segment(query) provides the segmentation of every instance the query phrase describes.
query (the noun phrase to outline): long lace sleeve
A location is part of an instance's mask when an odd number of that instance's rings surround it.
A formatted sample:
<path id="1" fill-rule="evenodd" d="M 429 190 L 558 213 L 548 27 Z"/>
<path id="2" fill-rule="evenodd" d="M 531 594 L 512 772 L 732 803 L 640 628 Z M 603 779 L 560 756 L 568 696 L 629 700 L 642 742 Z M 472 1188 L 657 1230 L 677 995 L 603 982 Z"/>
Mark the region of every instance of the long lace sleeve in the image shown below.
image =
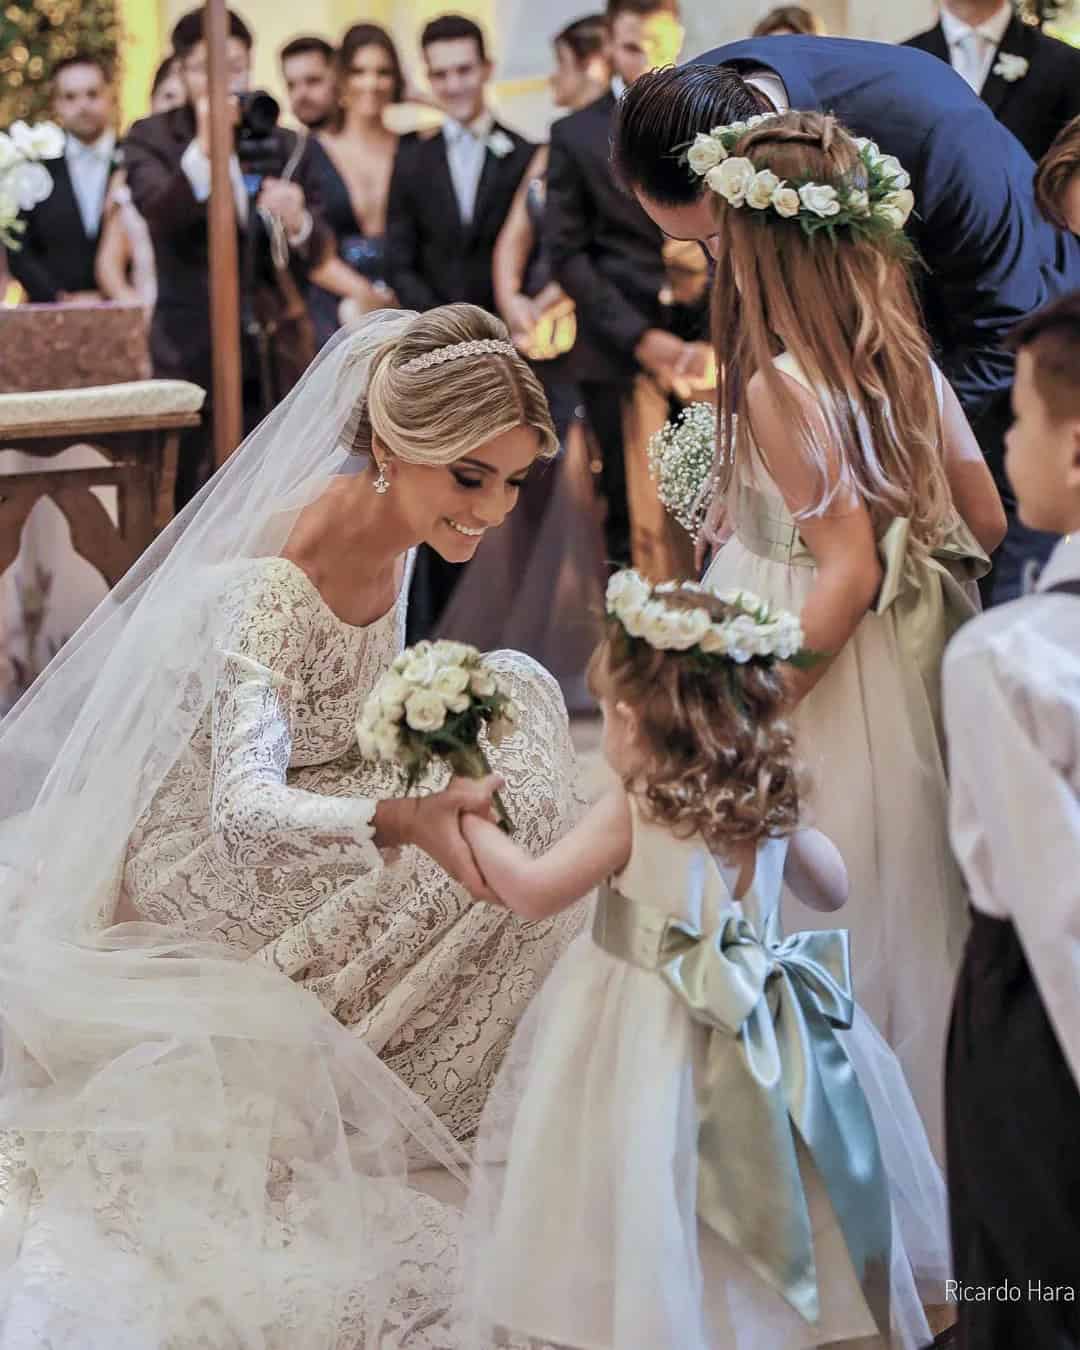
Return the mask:
<path id="1" fill-rule="evenodd" d="M 302 692 L 305 660 L 318 637 L 318 604 L 311 587 L 290 564 L 278 562 L 265 566 L 255 580 L 248 583 L 221 653 L 222 667 L 213 701 L 210 824 L 220 856 L 235 867 L 308 865 L 313 862 L 343 862 L 378 867 L 380 856 L 373 843 L 375 802 L 369 799 L 333 797 L 288 786 L 286 780 L 292 749 L 292 716 L 294 701 Z"/>

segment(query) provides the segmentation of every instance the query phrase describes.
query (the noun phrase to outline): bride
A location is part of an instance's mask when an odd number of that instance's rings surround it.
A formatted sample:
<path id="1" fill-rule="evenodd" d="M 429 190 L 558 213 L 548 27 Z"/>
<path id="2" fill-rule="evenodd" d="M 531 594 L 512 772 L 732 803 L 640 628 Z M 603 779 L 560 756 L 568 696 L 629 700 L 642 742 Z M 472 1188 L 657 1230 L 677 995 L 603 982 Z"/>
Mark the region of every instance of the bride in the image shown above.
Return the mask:
<path id="1" fill-rule="evenodd" d="M 393 771 L 361 760 L 353 728 L 366 695 L 402 647 L 412 549 L 423 541 L 459 562 L 509 513 L 534 460 L 554 454 L 557 444 L 541 389 L 497 319 L 459 304 L 417 315 L 382 312 L 341 337 L 122 581 L 0 727 L 0 1004 L 4 1059 L 0 1081 L 0 1346 L 94 1347 L 424 1347 L 452 1275 L 452 1215 L 407 1184 L 408 1166 L 427 1161 L 460 1180 L 487 1090 L 521 1012 L 574 932 L 566 922 L 528 925 L 468 897 L 484 888 L 459 828 L 462 811 L 485 806 L 492 783 L 434 782 L 428 795 L 404 800 Z M 524 714 L 520 730 L 493 754 L 522 842 L 540 852 L 571 824 L 578 804 L 559 787 L 573 776 L 566 713 L 553 680 L 526 657 L 494 657 Z"/>

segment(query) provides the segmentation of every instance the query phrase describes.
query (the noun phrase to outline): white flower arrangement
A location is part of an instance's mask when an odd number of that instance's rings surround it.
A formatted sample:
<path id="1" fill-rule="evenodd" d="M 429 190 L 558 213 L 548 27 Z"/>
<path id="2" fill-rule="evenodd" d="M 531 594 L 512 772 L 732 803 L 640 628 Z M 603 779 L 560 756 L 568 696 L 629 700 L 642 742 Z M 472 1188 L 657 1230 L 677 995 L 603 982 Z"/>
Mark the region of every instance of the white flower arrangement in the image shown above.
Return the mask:
<path id="1" fill-rule="evenodd" d="M 697 134 L 690 146 L 678 147 L 692 173 L 704 179 L 707 188 L 735 208 L 774 213 L 779 218 L 797 220 L 806 234 L 846 226 L 868 235 L 901 233 L 915 206 L 909 176 L 895 156 L 883 155 L 875 143 L 864 138 L 855 138 L 866 179 L 865 187 L 852 179 L 838 185 L 781 180 L 769 167 L 759 168 L 748 158 L 733 153 L 746 133 L 771 120 L 776 114 L 762 114 L 751 119 Z"/>
<path id="2" fill-rule="evenodd" d="M 1025 77 L 1031 65 L 1027 58 L 1017 54 L 1001 52 L 993 68 L 992 73 L 1009 83 L 1013 83 Z"/>
<path id="3" fill-rule="evenodd" d="M 355 732 L 362 755 L 394 763 L 406 773 L 407 791 L 413 788 L 435 759 L 443 759 L 456 774 L 477 779 L 492 772 L 478 738 L 482 727 L 486 727 L 488 741 L 496 746 L 516 729 L 520 720 L 519 710 L 476 649 L 463 643 L 442 641 L 422 642 L 404 650 L 374 688 L 365 703 Z M 499 793 L 494 795 L 501 826 L 509 832 L 511 825 Z"/>
<path id="4" fill-rule="evenodd" d="M 716 456 L 717 420 L 714 405 L 705 401 L 688 404 L 674 420 L 668 422 L 650 438 L 647 449 L 650 474 L 657 488 L 657 494 L 664 507 L 692 537 L 696 539 L 718 483 L 713 469 Z"/>
<path id="5" fill-rule="evenodd" d="M 31 126 L 23 121 L 17 121 L 5 132 L 0 132 L 0 244 L 13 252 L 20 247 L 19 237 L 25 227 L 19 216 L 32 209 L 51 194 L 53 183 L 52 176 L 41 161 L 56 158 L 63 154 L 65 141 L 63 130 L 49 122 Z"/>
<path id="6" fill-rule="evenodd" d="M 606 608 L 608 615 L 617 621 L 630 638 L 642 641 L 655 650 L 687 653 L 712 665 L 718 661 L 744 664 L 750 661 L 804 663 L 811 657 L 803 649 L 803 631 L 798 617 L 786 611 L 772 609 L 758 597 L 746 591 L 714 591 L 699 583 L 663 583 L 654 587 L 633 569 L 615 573 L 607 585 Z M 706 608 L 676 608 L 667 604 L 665 597 L 675 592 L 716 596 L 740 612 L 722 621 L 715 621 Z"/>
<path id="7" fill-rule="evenodd" d="M 488 137 L 486 143 L 487 149 L 498 159 L 504 158 L 514 151 L 514 142 L 508 134 L 500 129 L 495 129 Z"/>

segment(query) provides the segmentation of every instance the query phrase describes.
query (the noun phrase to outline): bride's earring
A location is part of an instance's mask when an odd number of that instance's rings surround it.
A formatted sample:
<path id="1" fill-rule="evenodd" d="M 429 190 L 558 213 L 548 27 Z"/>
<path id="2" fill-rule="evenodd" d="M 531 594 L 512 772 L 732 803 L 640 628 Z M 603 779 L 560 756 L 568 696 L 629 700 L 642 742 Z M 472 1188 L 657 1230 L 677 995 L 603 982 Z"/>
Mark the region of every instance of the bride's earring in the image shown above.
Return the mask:
<path id="1" fill-rule="evenodd" d="M 378 475 L 373 484 L 375 492 L 380 495 L 385 495 L 389 489 L 390 483 L 386 473 L 386 469 L 385 464 L 379 462 L 379 470 Z"/>

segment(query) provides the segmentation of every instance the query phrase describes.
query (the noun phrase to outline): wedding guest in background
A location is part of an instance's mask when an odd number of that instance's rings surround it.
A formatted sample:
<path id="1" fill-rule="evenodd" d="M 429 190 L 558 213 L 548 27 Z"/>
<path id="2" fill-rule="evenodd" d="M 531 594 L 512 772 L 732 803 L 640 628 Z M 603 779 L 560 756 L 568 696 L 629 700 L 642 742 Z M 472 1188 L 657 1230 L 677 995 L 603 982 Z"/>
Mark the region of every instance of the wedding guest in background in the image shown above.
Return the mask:
<path id="1" fill-rule="evenodd" d="M 597 638 L 595 622 L 602 605 L 602 544 L 585 441 L 580 427 L 570 436 L 581 394 L 568 366 L 577 326 L 574 304 L 553 277 L 543 238 L 548 147 L 536 150 L 497 241 L 494 254 L 494 285 L 499 311 L 544 387 L 561 447 L 560 457 L 528 475 L 509 523 L 484 539 L 468 572 L 457 585 L 440 622 L 440 632 L 487 650 L 508 649 L 525 651 L 556 675 L 571 711 L 595 707 L 585 685 L 585 668 Z M 606 90 L 610 79 L 605 16 L 597 13 L 572 23 L 554 38 L 556 67 L 551 82 L 556 105 L 574 111 L 592 102 Z"/>
<path id="2" fill-rule="evenodd" d="M 780 5 L 771 10 L 757 24 L 752 31 L 752 37 L 781 36 L 824 36 L 827 30 L 821 18 L 811 10 L 801 5 Z"/>
<path id="3" fill-rule="evenodd" d="M 319 132 L 330 125 L 336 114 L 337 94 L 334 65 L 335 51 L 331 44 L 321 37 L 305 35 L 294 39 L 284 46 L 278 56 L 293 118 L 310 132 Z"/>
<path id="4" fill-rule="evenodd" d="M 973 919 L 954 1000 L 946 1074 L 947 1154 L 955 1277 L 963 1287 L 1016 1290 L 1007 1300 L 958 1300 L 960 1346 L 965 1350 L 1041 1347 L 1071 1350 L 1080 1344 L 1080 1306 L 1076 1299 L 1076 1255 L 1080 1245 L 1080 960 L 1080 896 L 1076 880 L 1080 872 L 1080 292 L 1026 319 L 1012 338 L 1018 354 L 1006 463 L 1022 517 L 1033 528 L 1064 536 L 1038 580 L 1037 593 L 973 621 L 952 641 L 944 666 L 945 721 L 950 751 L 951 835 L 973 905 Z"/>
<path id="5" fill-rule="evenodd" d="M 1076 117 L 1063 128 L 1038 164 L 1035 180 L 1036 200 L 1044 216 L 1058 228 L 1080 235 L 1080 117 Z"/>
<path id="6" fill-rule="evenodd" d="M 1080 113 L 1080 50 L 1042 32 L 1038 27 L 1023 21 L 1010 0 L 941 0 L 939 22 L 932 28 L 909 39 L 907 45 L 921 49 L 949 63 L 1023 144 L 1036 162 L 1044 155 L 1063 126 Z"/>
<path id="7" fill-rule="evenodd" d="M 496 241 L 533 154 L 534 145 L 496 120 L 487 107 L 487 90 L 493 71 L 482 29 L 470 19 L 447 14 L 428 23 L 421 34 L 421 47 L 433 98 L 447 118 L 441 130 L 428 137 L 405 138 L 399 146 L 390 183 L 387 232 L 389 282 L 404 307 L 422 311 L 447 303 L 463 301 L 494 310 L 493 257 Z M 410 641 L 429 635 L 437 622 L 462 571 L 425 548 L 418 555 L 409 610 Z"/>
<path id="8" fill-rule="evenodd" d="M 140 304 L 151 310 L 156 302 L 157 288 L 152 239 L 145 221 L 134 206 L 123 168 L 114 173 L 108 189 L 105 216 L 95 266 L 95 274 L 99 290 L 105 298 L 123 303 Z M 181 105 L 187 100 L 178 60 L 171 54 L 159 64 L 152 84 L 150 106 L 151 115 L 161 114 Z"/>
<path id="9" fill-rule="evenodd" d="M 207 205 L 210 193 L 209 108 L 203 10 L 197 8 L 182 16 L 173 29 L 172 44 L 180 64 L 188 101 L 182 106 L 137 122 L 128 133 L 123 156 L 134 203 L 148 223 L 154 244 L 158 294 L 151 325 L 151 354 L 155 375 L 189 380 L 212 391 L 212 352 L 209 316 L 209 253 Z M 274 328 L 264 361 L 256 339 L 246 336 L 243 348 L 244 420 L 249 429 L 285 394 L 312 357 L 312 336 L 303 296 L 309 265 L 322 257 L 328 240 L 318 214 L 318 185 L 308 144 L 302 146 L 292 132 L 277 127 L 274 133 L 282 165 L 280 176 L 265 175 L 251 204 L 235 155 L 230 163 L 242 248 L 248 240 L 254 252 L 254 294 L 242 298 L 259 309 L 264 331 Z M 207 431 L 213 422 L 207 409 L 203 425 L 182 439 L 176 493 L 178 508 L 184 505 L 208 477 L 212 459 Z M 243 20 L 229 11 L 226 59 L 230 93 L 237 96 L 250 88 L 253 38 Z"/>
<path id="10" fill-rule="evenodd" d="M 10 271 L 23 286 L 31 303 L 88 302 L 99 298 L 94 269 L 108 186 L 113 167 L 116 138 L 112 126 L 115 110 L 111 73 L 98 57 L 78 54 L 58 62 L 52 78 L 52 115 L 67 134 L 64 156 L 42 162 L 54 180 L 51 194 L 22 217 L 26 226 L 19 249 L 10 254 Z"/>
<path id="11" fill-rule="evenodd" d="M 581 387 L 586 414 L 600 449 L 602 490 L 606 501 L 605 545 L 608 561 L 625 564 L 631 558 L 631 527 L 624 448 L 624 419 L 630 415 L 637 376 L 643 371 L 662 382 L 706 371 L 708 351 L 673 334 L 661 297 L 668 283 L 661 233 L 634 200 L 615 183 L 609 164 L 610 134 L 618 94 L 648 69 L 676 61 L 684 38 L 676 0 L 610 0 L 607 8 L 608 46 L 615 77 L 611 91 L 556 123 L 552 127 L 544 239 L 554 278 L 577 305 L 578 331 L 570 369 Z"/>

